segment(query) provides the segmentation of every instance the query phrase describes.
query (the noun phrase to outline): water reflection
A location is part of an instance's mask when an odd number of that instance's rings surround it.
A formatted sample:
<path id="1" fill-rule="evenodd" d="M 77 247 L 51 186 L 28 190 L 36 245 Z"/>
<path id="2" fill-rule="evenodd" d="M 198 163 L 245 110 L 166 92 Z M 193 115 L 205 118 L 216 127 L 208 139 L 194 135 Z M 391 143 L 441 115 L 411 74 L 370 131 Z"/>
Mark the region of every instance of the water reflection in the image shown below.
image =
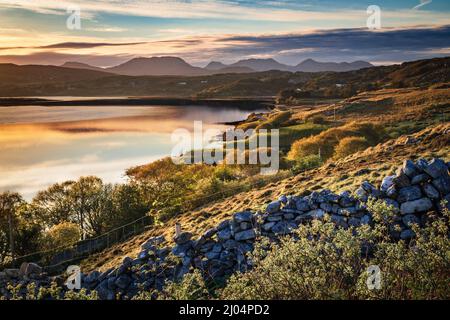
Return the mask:
<path id="1" fill-rule="evenodd" d="M 14 107 L 0 108 L 0 191 L 11 190 L 20 192 L 29 200 L 37 191 L 54 183 L 77 178 L 84 175 L 96 175 L 108 182 L 117 182 L 124 181 L 124 170 L 129 167 L 143 164 L 170 154 L 172 147 L 171 134 L 177 127 L 192 130 L 193 120 L 203 120 L 205 129 L 215 129 L 224 130 L 228 127 L 219 123 L 234 121 L 244 119 L 251 111 L 234 108 L 200 107 L 171 107 L 163 106 L 141 107 L 112 107 Z"/>

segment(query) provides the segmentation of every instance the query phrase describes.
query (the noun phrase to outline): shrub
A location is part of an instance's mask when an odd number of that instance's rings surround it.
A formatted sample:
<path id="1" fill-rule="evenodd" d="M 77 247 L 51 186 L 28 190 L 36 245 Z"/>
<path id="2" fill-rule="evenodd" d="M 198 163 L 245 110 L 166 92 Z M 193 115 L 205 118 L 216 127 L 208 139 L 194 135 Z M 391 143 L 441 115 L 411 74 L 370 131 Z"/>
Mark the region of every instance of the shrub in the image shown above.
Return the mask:
<path id="1" fill-rule="evenodd" d="M 369 146 L 365 137 L 346 137 L 341 140 L 335 150 L 335 158 L 343 158 L 347 156 L 357 152 L 365 149 Z"/>
<path id="2" fill-rule="evenodd" d="M 311 117 L 311 122 L 314 124 L 326 124 L 327 122 L 325 118 L 325 117 L 318 115 Z"/>
<path id="3" fill-rule="evenodd" d="M 288 154 L 288 158 L 292 160 L 297 160 L 310 155 L 316 155 L 320 154 L 323 160 L 329 159 L 334 155 L 336 146 L 338 145 L 341 140 L 347 137 L 362 137 L 366 139 L 369 146 L 371 145 L 375 145 L 381 141 L 384 137 L 384 132 L 381 126 L 370 123 L 357 123 L 353 122 L 337 128 L 331 128 L 322 132 L 318 135 L 298 140 L 294 142 Z"/>
<path id="4" fill-rule="evenodd" d="M 298 160 L 292 168 L 293 173 L 297 173 L 303 170 L 305 170 L 318 167 L 323 163 L 321 159 L 318 155 L 311 155 L 302 158 Z"/>
<path id="5" fill-rule="evenodd" d="M 345 229 L 337 228 L 331 222 L 314 220 L 310 225 L 302 225 L 296 232 L 296 237 L 284 237 L 279 244 L 259 244 L 252 255 L 253 269 L 245 274 L 235 274 L 229 280 L 227 285 L 220 293 L 221 298 L 226 299 L 448 299 L 450 292 L 448 281 L 450 275 L 448 267 L 450 263 L 449 214 L 447 209 L 443 209 L 443 217 L 433 219 L 423 228 L 413 227 L 417 237 L 408 243 L 404 241 L 393 242 L 389 236 L 389 226 L 394 216 L 393 209 L 384 202 L 371 200 L 367 205 L 377 223 L 372 227 L 366 225 L 356 228 Z M 381 273 L 381 289 L 369 289 L 367 283 L 369 274 L 367 270 L 369 266 L 379 266 Z M 367 248 L 371 248 L 372 253 L 368 254 Z M 269 252 L 262 249 L 268 246 Z"/>
<path id="6" fill-rule="evenodd" d="M 67 222 L 63 222 L 52 227 L 44 234 L 43 245 L 43 249 L 50 249 L 64 246 L 77 241 L 81 239 L 81 233 L 79 227 L 75 223 Z"/>

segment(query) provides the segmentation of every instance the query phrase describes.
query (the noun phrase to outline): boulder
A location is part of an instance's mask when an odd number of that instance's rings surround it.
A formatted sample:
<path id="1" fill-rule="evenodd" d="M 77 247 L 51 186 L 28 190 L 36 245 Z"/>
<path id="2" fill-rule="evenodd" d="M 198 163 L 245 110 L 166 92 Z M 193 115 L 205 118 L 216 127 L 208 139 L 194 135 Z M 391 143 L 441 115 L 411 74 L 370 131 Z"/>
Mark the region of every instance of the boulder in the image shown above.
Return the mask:
<path id="1" fill-rule="evenodd" d="M 426 198 L 421 198 L 421 199 L 405 202 L 401 204 L 400 209 L 400 213 L 403 215 L 426 212 L 431 209 L 433 205 L 430 199 Z"/>
<path id="2" fill-rule="evenodd" d="M 450 178 L 448 175 L 444 175 L 443 177 L 437 178 L 432 181 L 433 186 L 442 194 L 445 195 L 449 193 L 450 193 Z"/>
<path id="3" fill-rule="evenodd" d="M 302 211 L 307 211 L 311 209 L 309 205 L 307 200 L 304 199 L 300 199 L 296 201 L 296 206 L 297 210 Z"/>
<path id="4" fill-rule="evenodd" d="M 434 179 L 436 179 L 442 176 L 447 175 L 448 175 L 448 168 L 446 164 L 443 160 L 435 158 L 433 158 L 423 170 Z"/>
<path id="5" fill-rule="evenodd" d="M 411 183 L 413 185 L 421 184 L 429 181 L 431 178 L 428 174 L 424 173 L 422 173 L 417 175 L 412 178 Z"/>
<path id="6" fill-rule="evenodd" d="M 276 235 L 285 235 L 290 233 L 296 226 L 295 224 L 287 221 L 281 221 L 277 223 L 272 227 L 272 232 Z"/>
<path id="7" fill-rule="evenodd" d="M 409 240 L 415 237 L 415 233 L 411 230 L 410 229 L 407 229 L 403 230 L 400 234 L 400 239 L 405 240 Z"/>
<path id="8" fill-rule="evenodd" d="M 312 210 L 306 213 L 305 216 L 306 216 L 313 219 L 322 219 L 325 215 L 325 211 L 324 211 L 321 209 L 314 209 L 316 210 Z"/>
<path id="9" fill-rule="evenodd" d="M 164 236 L 162 235 L 160 236 L 151 238 L 141 245 L 141 249 L 144 250 L 148 250 L 152 249 L 155 245 L 158 245 L 166 241 Z"/>
<path id="10" fill-rule="evenodd" d="M 405 174 L 410 178 L 412 178 L 418 174 L 419 174 L 420 170 L 414 163 L 413 161 L 409 160 L 405 160 L 403 164 L 402 170 L 404 174 Z"/>
<path id="11" fill-rule="evenodd" d="M 248 222 L 250 222 L 250 224 L 253 220 L 253 213 L 249 211 L 242 211 L 244 212 L 239 212 L 234 214 L 233 218 L 235 223 Z"/>
<path id="12" fill-rule="evenodd" d="M 267 223 L 266 223 L 262 225 L 262 229 L 265 231 L 270 231 L 272 228 L 276 223 L 277 222 L 269 222 Z"/>
<path id="13" fill-rule="evenodd" d="M 243 241 L 252 239 L 256 238 L 256 234 L 254 230 L 253 229 L 249 229 L 249 230 L 242 231 L 235 234 L 234 237 L 236 241 Z"/>
<path id="14" fill-rule="evenodd" d="M 340 227 L 347 228 L 348 226 L 346 218 L 342 216 L 338 215 L 331 215 L 330 220 L 336 225 Z"/>
<path id="15" fill-rule="evenodd" d="M 115 284 L 118 288 L 125 290 L 130 284 L 132 280 L 128 275 L 124 274 L 122 274 L 116 279 Z"/>
<path id="16" fill-rule="evenodd" d="M 231 230 L 228 228 L 220 230 L 217 234 L 217 238 L 220 240 L 218 241 L 225 241 L 231 238 Z"/>
<path id="17" fill-rule="evenodd" d="M 19 276 L 21 277 L 26 276 L 28 277 L 32 275 L 38 275 L 42 273 L 42 267 L 41 267 L 35 263 L 29 263 L 25 262 L 21 264 L 19 271 Z"/>
<path id="18" fill-rule="evenodd" d="M 425 195 L 429 198 L 434 200 L 439 198 L 439 194 L 438 190 L 436 190 L 431 184 L 425 183 L 422 188 Z"/>
<path id="19" fill-rule="evenodd" d="M 399 190 L 397 200 L 400 203 L 416 200 L 421 198 L 422 197 L 422 193 L 419 186 L 408 186 L 408 187 L 404 187 L 400 189 Z"/>
<path id="20" fill-rule="evenodd" d="M 407 186 L 411 185 L 411 183 L 409 178 L 406 174 L 405 175 L 401 169 L 397 174 L 395 178 L 393 179 L 394 185 L 398 187 L 399 188 L 407 187 Z"/>
<path id="21" fill-rule="evenodd" d="M 181 232 L 180 234 L 175 236 L 174 239 L 174 241 L 175 243 L 180 245 L 185 243 L 189 241 L 192 237 L 192 234 L 189 232 Z"/>
<path id="22" fill-rule="evenodd" d="M 394 185 L 394 181 L 395 175 L 390 175 L 392 176 L 388 176 L 383 179 L 381 184 L 380 189 L 381 191 L 386 193 L 389 188 Z"/>
<path id="23" fill-rule="evenodd" d="M 270 203 L 269 203 L 266 208 L 266 212 L 270 214 L 270 213 L 274 213 L 279 211 L 281 207 L 281 201 L 274 201 Z"/>
<path id="24" fill-rule="evenodd" d="M 420 220 L 416 215 L 412 214 L 407 214 L 409 215 L 406 215 L 402 218 L 402 222 L 409 228 L 411 228 L 413 224 L 421 225 L 420 224 Z"/>

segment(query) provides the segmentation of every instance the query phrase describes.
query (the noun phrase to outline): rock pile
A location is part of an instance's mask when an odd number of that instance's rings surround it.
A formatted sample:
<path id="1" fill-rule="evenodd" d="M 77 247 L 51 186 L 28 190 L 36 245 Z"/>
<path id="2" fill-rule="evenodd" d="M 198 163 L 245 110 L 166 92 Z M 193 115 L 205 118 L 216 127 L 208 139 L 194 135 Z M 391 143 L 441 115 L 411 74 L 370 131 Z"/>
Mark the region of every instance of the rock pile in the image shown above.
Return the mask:
<path id="1" fill-rule="evenodd" d="M 327 217 L 338 227 L 343 228 L 356 227 L 364 224 L 373 225 L 372 215 L 365 206 L 369 198 L 381 199 L 393 208 L 395 213 L 394 222 L 390 232 L 393 239 L 409 240 L 415 236 L 411 227 L 414 223 L 422 226 L 426 223 L 427 217 L 426 213 L 430 211 L 439 212 L 441 208 L 441 201 L 446 200 L 450 209 L 450 179 L 449 172 L 450 164 L 440 159 L 434 159 L 429 162 L 421 158 L 415 162 L 407 159 L 394 176 L 384 177 L 379 188 L 366 181 L 353 193 L 346 191 L 336 194 L 329 190 L 315 191 L 306 196 L 283 196 L 267 205 L 265 211 L 255 213 L 248 211 L 237 212 L 229 219 L 223 221 L 214 228 L 208 230 L 195 240 L 190 232 L 181 232 L 174 237 L 175 246 L 172 248 L 160 246 L 166 241 L 163 237 L 152 238 L 143 244 L 137 259 L 125 258 L 120 266 L 104 272 L 95 271 L 83 277 L 83 287 L 89 290 L 96 290 L 101 299 L 131 298 L 141 289 L 148 291 L 152 289 L 161 290 L 167 280 L 177 280 L 194 268 L 200 269 L 205 277 L 215 279 L 226 277 L 237 271 L 245 271 L 252 266 L 246 254 L 254 249 L 254 244 L 258 237 L 267 237 L 273 240 L 293 232 L 298 226 L 314 219 L 323 219 Z M 6 270 L 0 277 L 0 292 L 4 292 L 5 281 L 37 281 L 32 278 L 24 279 L 19 273 L 29 276 L 32 270 L 40 270 L 35 266 L 30 266 L 18 271 Z"/>

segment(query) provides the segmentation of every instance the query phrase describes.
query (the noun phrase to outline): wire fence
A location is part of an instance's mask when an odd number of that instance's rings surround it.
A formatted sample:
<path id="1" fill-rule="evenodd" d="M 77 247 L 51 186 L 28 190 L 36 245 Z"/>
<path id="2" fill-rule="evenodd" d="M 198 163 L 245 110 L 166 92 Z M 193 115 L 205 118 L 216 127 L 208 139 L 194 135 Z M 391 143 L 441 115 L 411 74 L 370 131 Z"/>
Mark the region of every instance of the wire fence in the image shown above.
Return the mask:
<path id="1" fill-rule="evenodd" d="M 47 272 L 54 272 L 58 271 L 70 262 L 78 261 L 87 257 L 94 253 L 96 253 L 111 247 L 116 244 L 120 243 L 142 233 L 146 230 L 146 227 L 153 224 L 154 218 L 146 215 L 140 218 L 113 229 L 99 236 L 67 244 L 63 246 L 36 252 L 17 257 L 13 261 L 12 266 L 16 267 L 20 266 L 23 262 L 33 262 L 43 266 Z M 268 176 L 253 183 L 248 183 L 232 188 L 213 193 L 203 197 L 191 198 L 185 206 L 186 210 L 178 212 L 180 214 L 199 207 L 212 201 L 226 198 L 248 190 L 270 184 L 287 178 L 290 175 L 284 174 L 279 175 Z"/>

